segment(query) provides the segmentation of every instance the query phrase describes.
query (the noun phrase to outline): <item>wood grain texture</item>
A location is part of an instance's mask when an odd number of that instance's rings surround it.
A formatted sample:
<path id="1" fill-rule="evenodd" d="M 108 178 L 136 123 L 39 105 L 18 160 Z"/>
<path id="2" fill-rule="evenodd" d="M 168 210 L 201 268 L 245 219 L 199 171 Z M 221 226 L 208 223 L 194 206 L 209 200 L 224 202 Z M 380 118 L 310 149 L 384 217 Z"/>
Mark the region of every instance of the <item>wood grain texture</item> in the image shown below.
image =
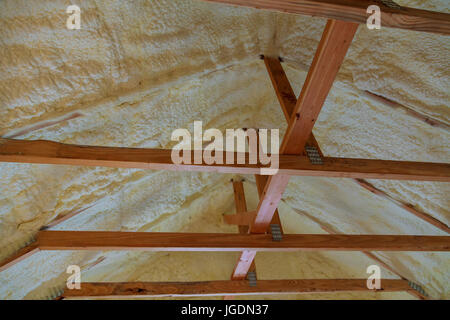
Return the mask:
<path id="1" fill-rule="evenodd" d="M 37 238 L 38 249 L 45 250 L 136 250 L 159 251 L 293 251 L 323 250 L 352 251 L 450 251 L 450 236 L 386 235 L 349 235 L 309 234 L 284 234 L 282 242 L 272 241 L 271 234 L 242 234 L 208 233 L 124 232 L 106 231 L 39 231 Z"/>
<path id="2" fill-rule="evenodd" d="M 242 228 L 243 230 L 247 229 L 248 230 L 248 226 L 250 225 L 253 220 L 256 213 L 255 211 L 250 211 L 252 212 L 247 212 L 236 214 L 224 215 L 224 219 L 225 223 L 234 225 L 238 225 L 241 230 L 241 226 L 246 228 Z M 242 233 L 246 233 L 249 231 L 243 231 L 245 232 L 239 232 Z"/>
<path id="3" fill-rule="evenodd" d="M 190 282 L 113 282 L 81 283 L 81 289 L 65 290 L 62 297 L 66 298 L 85 297 L 108 297 L 115 298 L 152 297 L 206 296 L 239 295 L 261 295 L 284 294 L 311 293 L 339 292 L 356 291 L 368 292 L 372 291 L 379 292 L 394 292 L 407 291 L 411 290 L 407 281 L 403 280 L 381 279 L 381 288 L 377 290 L 369 290 L 367 287 L 367 279 L 302 279 L 300 280 L 258 280 L 256 286 L 249 286 L 248 281 L 242 280 L 234 281 L 230 280 L 214 281 Z"/>
<path id="4" fill-rule="evenodd" d="M 297 99 L 288 79 L 281 64 L 279 59 L 264 56 L 264 62 L 280 105 L 287 122 L 289 123 L 292 115 L 293 115 L 297 101 Z M 311 133 L 305 145 L 315 146 L 318 150 L 320 155 L 323 156 L 318 144 L 312 132 Z M 302 155 L 307 155 L 303 150 Z"/>
<path id="5" fill-rule="evenodd" d="M 252 271 L 256 271 L 255 263 L 254 260 L 256 256 L 256 251 L 243 251 L 240 256 L 233 272 L 233 279 L 244 279 L 248 273 Z M 260 175 L 255 175 L 255 179 L 259 196 L 261 198 L 263 194 L 264 187 L 267 182 L 268 177 Z M 245 221 L 239 221 L 247 224 L 246 232 L 250 231 L 249 230 L 248 226 L 250 226 L 254 219 L 256 212 L 249 212 L 251 213 L 241 214 L 241 215 L 245 216 Z M 271 222 L 271 223 L 279 225 L 282 233 L 283 231 L 281 223 L 279 216 L 277 208 Z"/>
<path id="6" fill-rule="evenodd" d="M 256 266 L 254 260 L 257 251 L 246 251 L 248 250 L 241 252 L 238 262 L 233 271 L 231 277 L 232 280 L 243 280 L 246 278 L 248 271 L 256 272 Z M 239 216 L 241 218 L 246 217 L 248 218 L 247 208 L 243 183 L 242 181 L 233 181 L 234 196 L 235 200 L 236 212 L 236 216 Z M 249 227 L 249 223 L 245 224 L 239 224 L 239 234 L 247 234 Z M 233 296 L 227 296 L 226 299 L 233 299 Z"/>
<path id="7" fill-rule="evenodd" d="M 34 254 L 40 251 L 39 246 L 38 248 L 37 242 L 33 242 L 23 248 L 22 248 L 12 255 L 0 262 L 0 272 L 5 270 L 20 262 Z"/>
<path id="8" fill-rule="evenodd" d="M 245 250 L 240 253 L 240 255 L 238 261 L 233 271 L 232 276 L 232 280 L 241 280 L 245 279 L 248 273 L 249 272 L 256 271 L 256 266 L 254 261 L 257 251 L 255 250 Z"/>
<path id="9" fill-rule="evenodd" d="M 245 279 L 247 273 L 256 269 L 254 260 L 256 256 L 256 251 L 243 251 L 240 256 L 233 272 L 234 279 Z M 260 175 L 255 175 L 258 193 L 261 199 L 263 192 L 264 188 L 268 178 L 269 177 Z M 283 230 L 280 218 L 279 219 L 278 209 L 276 209 L 273 217 L 271 223 L 274 224 L 278 224 L 282 233 L 283 233 Z M 245 221 L 249 226 L 253 222 L 256 212 L 247 213 L 247 220 Z"/>
<path id="10" fill-rule="evenodd" d="M 236 214 L 234 215 L 228 215 L 224 216 L 225 221 L 233 220 L 233 217 L 239 220 L 245 220 L 246 214 L 247 212 L 247 208 L 243 183 L 242 181 L 233 181 L 233 189 L 235 202 Z M 248 232 L 248 226 L 245 225 L 245 223 L 233 223 L 238 225 L 239 233 L 244 234 Z"/>
<path id="11" fill-rule="evenodd" d="M 20 140 L 0 139 L 0 162 L 8 162 L 92 166 L 101 166 L 123 168 L 132 168 L 181 171 L 195 171 L 229 173 L 246 174 L 259 174 L 261 168 L 267 168 L 267 166 L 256 164 L 248 164 L 248 153 L 245 154 L 247 164 L 215 164 L 209 165 L 204 162 L 200 164 L 173 164 L 171 157 L 171 150 L 163 149 L 155 149 L 108 147 L 73 145 L 41 140 L 30 141 Z M 306 156 L 280 155 L 278 173 L 282 175 L 311 176 L 358 178 L 379 179 L 438 181 L 450 182 L 450 164 L 442 163 L 418 162 L 360 159 L 323 157 L 324 165 L 313 165 Z M 237 153 L 233 153 L 236 158 Z"/>
<path id="12" fill-rule="evenodd" d="M 301 154 L 312 131 L 314 125 L 329 93 L 357 29 L 358 25 L 352 23 L 329 20 L 324 30 L 313 60 L 302 88 L 301 92 L 291 116 L 288 127 L 281 146 L 281 154 L 291 154 L 296 155 Z"/>
<path id="13" fill-rule="evenodd" d="M 374 4 L 379 6 L 381 10 L 381 27 L 387 27 L 450 35 L 450 15 L 445 13 L 402 7 L 398 9 L 394 9 L 384 6 L 381 1 L 371 0 L 204 0 L 206 1 L 267 10 L 332 19 L 360 24 L 365 24 L 369 15 L 366 11 L 369 6 Z"/>
<path id="14" fill-rule="evenodd" d="M 297 99 L 288 79 L 280 63 L 279 59 L 270 57 L 264 56 L 264 62 L 273 86 L 277 97 L 283 112 L 287 121 L 289 121 L 296 105 Z"/>
<path id="15" fill-rule="evenodd" d="M 296 102 L 296 98 L 291 86 L 281 64 L 279 59 L 264 57 L 264 61 L 276 94 L 283 112 L 288 123 L 295 107 Z M 384 192 L 376 188 L 371 184 L 365 180 L 361 179 L 354 179 L 359 185 L 373 193 L 389 200 L 396 204 L 408 212 L 423 220 L 448 233 L 450 230 L 446 224 L 426 213 L 415 209 L 412 205 L 399 200 L 394 199 Z M 419 115 L 415 112 L 394 102 L 385 99 L 369 92 L 365 92 L 371 97 L 383 100 L 384 103 L 393 107 L 405 109 L 415 117 L 433 126 L 437 126 L 448 129 L 448 126 L 434 119 Z M 324 156 L 319 145 L 312 133 L 306 144 L 316 147 L 322 158 Z M 393 272 L 391 268 L 375 256 L 369 252 L 363 252 L 368 256 L 384 266 L 387 269 Z M 263 184 L 257 182 L 258 192 L 262 192 L 268 177 L 256 176 L 265 179 Z M 325 226 L 321 225 L 324 230 L 330 233 L 335 233 L 326 228 Z M 427 298 L 418 293 L 415 295 L 421 299 Z M 276 210 L 274 217 L 279 220 L 278 213 Z M 232 221 L 235 223 L 246 223 L 242 220 L 240 221 Z M 308 215 L 309 218 L 314 219 L 314 217 Z M 260 189 L 262 184 L 262 191 Z"/>
<path id="16" fill-rule="evenodd" d="M 260 175 L 255 175 L 255 180 L 258 192 L 260 199 L 263 195 L 264 189 L 269 177 Z M 281 233 L 283 234 L 283 228 L 279 214 L 278 209 L 276 209 L 272 219 L 271 224 L 278 224 L 280 228 Z M 268 233 L 271 233 L 271 230 L 269 228 Z"/>
<path id="17" fill-rule="evenodd" d="M 300 155 L 304 152 L 304 148 L 311 136 L 313 127 L 329 92 L 357 29 L 357 24 L 333 20 L 328 20 L 323 33 L 299 97 L 296 101 L 296 105 L 292 108 L 291 100 L 284 97 L 292 94 L 286 77 L 282 75 L 284 73 L 281 66 L 274 67 L 275 63 L 273 61 L 266 64 L 277 94 L 280 100 L 285 116 L 290 115 L 288 126 L 280 150 L 281 155 Z M 285 175 L 279 171 L 279 174 L 269 177 L 264 189 L 263 194 L 259 203 L 254 221 L 250 227 L 251 233 L 265 233 L 268 227 L 284 191 L 289 181 L 289 175 Z M 289 105 L 289 107 L 283 107 L 283 105 Z"/>
<path id="18" fill-rule="evenodd" d="M 275 212 L 282 197 L 282 195 L 289 181 L 290 176 L 288 175 L 277 174 L 277 175 L 269 177 L 265 186 L 257 208 L 255 217 L 250 227 L 250 233 L 265 233 L 267 230 L 274 216 Z"/>

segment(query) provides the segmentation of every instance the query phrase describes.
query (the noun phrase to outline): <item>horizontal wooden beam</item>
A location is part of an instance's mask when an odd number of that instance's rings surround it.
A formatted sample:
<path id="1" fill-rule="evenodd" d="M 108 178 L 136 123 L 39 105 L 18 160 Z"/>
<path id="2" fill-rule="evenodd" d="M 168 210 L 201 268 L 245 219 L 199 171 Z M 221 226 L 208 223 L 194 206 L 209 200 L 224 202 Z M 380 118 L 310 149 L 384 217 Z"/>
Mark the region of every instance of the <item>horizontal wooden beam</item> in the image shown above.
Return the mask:
<path id="1" fill-rule="evenodd" d="M 268 251 L 305 251 L 322 250 L 357 251 L 450 251 L 450 236 L 375 235 L 340 235 L 318 234 L 284 234 L 282 241 L 273 241 L 271 234 L 242 234 L 208 233 L 124 232 L 94 231 L 39 231 L 37 238 L 38 247 L 42 250 L 136 250 L 159 251 L 241 251 L 245 250 Z"/>
<path id="2" fill-rule="evenodd" d="M 191 282 L 113 282 L 81 283 L 81 289 L 66 289 L 62 295 L 62 298 L 72 298 L 91 297 L 104 298 L 161 297 L 198 296 L 216 296 L 231 295 L 235 296 L 254 295 L 290 294 L 311 293 L 342 292 L 356 291 L 365 292 L 395 292 L 408 291 L 412 290 L 407 281 L 403 280 L 381 279 L 381 288 L 376 290 L 371 290 L 367 288 L 367 279 L 303 279 L 299 280 L 257 280 L 256 286 L 250 286 L 248 281 L 244 280 L 234 280 Z"/>
<path id="3" fill-rule="evenodd" d="M 381 1 L 371 0 L 207 0 L 205 1 L 269 10 L 273 11 L 312 16 L 351 22 L 361 24 L 365 24 L 369 16 L 366 9 L 371 5 L 378 5 L 381 10 L 381 27 L 397 28 L 410 30 L 444 34 L 450 35 L 450 14 L 398 6 L 392 8 L 385 6 Z"/>
<path id="4" fill-rule="evenodd" d="M 23 140 L 0 139 L 0 162 L 10 162 L 86 166 L 101 166 L 123 168 L 133 168 L 180 171 L 196 171 L 247 174 L 261 174 L 260 169 L 268 167 L 260 164 L 249 164 L 249 154 L 245 154 L 245 164 L 208 164 L 204 161 L 200 164 L 173 164 L 171 156 L 172 150 L 161 149 L 107 147 L 62 144 L 57 142 L 38 140 L 31 141 Z M 444 163 L 418 162 L 323 157 L 323 165 L 313 165 L 307 156 L 279 155 L 279 168 L 278 173 L 282 175 L 332 177 L 380 179 L 440 181 L 450 182 L 450 164 Z M 237 159 L 237 152 L 233 155 Z"/>

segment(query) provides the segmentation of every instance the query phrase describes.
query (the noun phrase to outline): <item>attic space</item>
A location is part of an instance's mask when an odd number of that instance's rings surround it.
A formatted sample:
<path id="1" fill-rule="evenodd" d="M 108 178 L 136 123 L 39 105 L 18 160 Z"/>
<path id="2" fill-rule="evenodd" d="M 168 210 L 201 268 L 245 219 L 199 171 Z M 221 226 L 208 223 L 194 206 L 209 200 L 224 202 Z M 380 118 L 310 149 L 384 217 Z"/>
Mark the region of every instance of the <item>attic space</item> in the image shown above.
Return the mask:
<path id="1" fill-rule="evenodd" d="M 328 11 L 304 12 L 301 0 L 288 8 L 279 8 L 288 1 L 258 1 L 268 8 L 255 8 L 256 1 L 149 0 L 127 1 L 86 0 L 78 3 L 80 28 L 69 28 L 71 0 L 5 0 L 0 2 L 0 299 L 230 299 L 371 299 L 450 299 L 450 210 L 450 33 L 448 0 L 394 0 L 400 6 L 435 12 L 432 30 L 416 30 L 416 26 L 382 14 L 381 29 L 370 29 L 360 21 L 346 21 L 326 16 Z M 203 130 L 214 128 L 225 134 L 227 129 L 279 130 L 280 160 L 278 175 L 258 175 L 256 166 L 235 164 L 187 166 L 168 163 L 170 152 L 176 144 L 171 134 L 181 127 L 193 132 L 194 121 L 202 121 Z M 383 291 L 365 288 L 371 265 L 380 267 Z M 68 266 L 80 267 L 82 294 L 68 288 Z M 88 287 L 93 283 L 114 283 L 126 282 L 133 294 L 115 296 L 111 287 Z M 366 18 L 366 12 L 351 1 L 341 15 Z M 196 283 L 201 286 L 167 292 L 162 282 Z M 378 3 L 382 12 L 401 15 L 415 14 Z M 161 295 L 141 294 L 158 285 Z M 134 287 L 134 283 L 147 283 L 148 287 Z M 312 235 L 309 243 L 301 235 Z M 201 295 L 215 289 L 217 294 Z M 318 244 L 316 235 L 325 237 Z M 419 29 L 430 25 L 417 23 Z"/>

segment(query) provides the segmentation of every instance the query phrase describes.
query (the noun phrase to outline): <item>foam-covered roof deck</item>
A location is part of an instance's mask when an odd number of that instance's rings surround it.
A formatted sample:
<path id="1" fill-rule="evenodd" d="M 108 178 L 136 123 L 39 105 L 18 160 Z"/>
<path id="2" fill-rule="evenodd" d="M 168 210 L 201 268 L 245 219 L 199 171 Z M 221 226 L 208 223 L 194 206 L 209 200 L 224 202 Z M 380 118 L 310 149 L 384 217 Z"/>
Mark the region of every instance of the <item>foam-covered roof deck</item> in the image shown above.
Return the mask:
<path id="1" fill-rule="evenodd" d="M 255 175 L 254 180 L 260 199 L 255 211 L 248 211 L 244 193 L 244 185 L 236 175 L 233 182 L 236 210 L 236 215 L 224 219 L 232 224 L 238 224 L 241 235 L 180 233 L 166 234 L 143 234 L 142 243 L 124 233 L 113 231 L 84 233 L 80 231 L 38 231 L 36 239 L 4 260 L 2 266 L 3 273 L 10 272 L 27 258 L 41 250 L 130 249 L 149 249 L 185 251 L 227 251 L 242 250 L 230 281 L 207 282 L 193 286 L 188 283 L 134 282 L 104 285 L 87 282 L 81 296 L 96 297 L 119 297 L 198 295 L 263 294 L 268 295 L 277 293 L 290 294 L 312 292 L 361 291 L 366 279 L 326 280 L 316 282 L 307 279 L 286 281 L 270 280 L 263 281 L 260 289 L 246 290 L 243 280 L 250 275 L 249 282 L 256 281 L 256 265 L 254 261 L 257 251 L 274 250 L 360 250 L 366 259 L 374 261 L 401 280 L 386 280 L 384 291 L 404 291 L 422 299 L 428 296 L 415 278 L 391 265 L 386 257 L 368 251 L 446 251 L 450 250 L 447 223 L 436 217 L 399 200 L 364 179 L 391 179 L 437 181 L 450 182 L 450 165 L 446 163 L 418 162 L 415 156 L 412 161 L 370 160 L 325 157 L 318 142 L 325 134 L 316 139 L 312 134 L 314 124 L 320 120 L 319 114 L 327 99 L 352 41 L 363 16 L 361 1 L 310 1 L 219 1 L 230 3 L 333 18 L 328 20 L 300 93 L 298 100 L 279 61 L 273 54 L 280 45 L 272 45 L 271 49 L 262 50 L 264 62 L 287 124 L 281 150 L 279 174 L 271 176 Z M 314 230 L 307 224 L 312 222 L 329 233 L 342 233 L 335 230 L 333 223 L 323 223 L 318 217 L 292 206 L 285 218 L 292 222 L 295 218 L 289 215 L 295 211 L 310 221 L 293 232 L 288 232 L 276 208 L 283 205 L 281 200 L 292 201 L 292 193 L 286 192 L 291 174 L 300 176 L 345 177 L 354 178 L 351 187 L 381 198 L 404 213 L 428 226 L 416 236 L 395 235 L 388 229 L 385 236 L 331 235 L 291 235 L 287 233 L 304 233 L 301 229 Z M 102 148 L 64 145 L 45 141 L 34 142 L 2 139 L 0 143 L 0 161 L 48 164 L 63 164 L 131 168 L 174 169 L 180 171 L 219 171 L 235 174 L 254 174 L 259 167 L 242 165 L 236 166 L 181 165 L 173 166 L 166 151 L 161 149 L 144 149 Z M 448 14 L 393 7 L 381 4 L 387 26 L 449 34 L 450 22 Z M 21 127 L 4 134 L 5 138 L 21 135 L 29 138 L 50 126 L 61 126 L 63 122 L 85 116 L 71 109 L 62 120 L 39 125 L 28 124 L 28 129 Z M 132 103 L 126 101 L 126 94 L 144 99 L 155 97 L 155 93 L 140 91 L 126 93 L 126 85 L 116 99 L 102 102 L 120 107 L 124 104 L 134 107 Z M 57 219 L 48 223 L 51 228 L 82 216 L 81 212 L 95 206 L 95 202 L 90 201 L 90 206 L 52 217 Z M 145 174 L 138 171 L 127 171 L 126 175 L 135 175 L 128 187 L 119 192 L 132 200 L 133 181 L 145 180 Z M 448 135 L 445 119 L 425 122 L 422 117 L 412 117 L 410 112 L 409 117 L 423 124 L 443 123 L 432 130 L 444 130 L 442 135 Z M 353 80 L 348 77 L 348 73 L 345 69 L 340 85 L 351 95 L 359 90 L 352 88 Z M 137 214 L 139 231 L 152 229 L 161 217 L 147 224 Z M 147 242 L 146 236 L 164 239 L 174 237 L 176 244 Z M 221 110 L 218 110 L 214 120 L 209 123 L 221 127 L 229 125 L 229 121 L 221 122 Z M 256 111 L 262 119 L 253 120 L 257 126 L 270 123 L 271 117 Z M 305 147 L 313 148 L 323 163 L 314 163 Z M 440 257 L 429 257 L 445 267 L 448 255 Z M 60 297 L 72 297 L 70 291 L 61 292 L 53 290 L 51 294 Z M 362 229 L 362 233 L 379 234 L 383 227 L 382 223 L 372 232 Z M 183 230 L 183 226 L 173 221 L 165 227 Z M 117 226 L 120 231 L 127 231 L 127 223 L 123 224 L 119 219 Z M 181 83 L 180 98 L 193 83 L 184 88 Z M 173 84 L 167 83 L 168 103 Z M 184 105 L 182 98 L 175 101 L 175 105 Z M 201 87 L 200 97 L 209 91 Z M 306 9 L 317 4 L 317 8 L 312 12 Z M 246 118 L 242 117 L 230 123 L 236 124 Z M 332 186 L 324 180 L 324 190 Z M 166 194 L 170 204 L 168 191 L 161 190 L 162 195 Z M 145 137 L 145 127 L 138 130 Z M 104 261 L 104 256 L 98 263 L 94 261 L 93 267 Z M 35 226 L 30 229 L 32 235 L 36 234 Z M 191 117 L 202 117 L 201 111 Z M 55 279 L 64 277 L 60 271 Z M 170 110 L 165 120 L 170 122 Z M 185 244 L 182 249 L 178 246 L 181 242 Z M 178 213 L 184 211 L 180 208 L 174 211 Z M 196 102 L 204 102 L 203 96 Z M 313 191 L 316 183 L 310 183 Z M 204 223 L 204 229 L 212 226 Z M 334 114 L 327 112 L 328 119 Z M 231 97 L 231 102 L 240 100 Z M 214 81 L 220 82 L 221 75 Z M 182 119 L 179 114 L 174 120 Z M 268 232 L 273 235 L 259 235 Z M 63 230 L 71 230 L 67 225 Z M 336 121 L 338 125 L 346 122 Z M 45 133 L 38 137 L 45 138 Z M 247 62 L 251 65 L 257 62 Z M 365 99 L 363 94 L 359 99 Z"/>

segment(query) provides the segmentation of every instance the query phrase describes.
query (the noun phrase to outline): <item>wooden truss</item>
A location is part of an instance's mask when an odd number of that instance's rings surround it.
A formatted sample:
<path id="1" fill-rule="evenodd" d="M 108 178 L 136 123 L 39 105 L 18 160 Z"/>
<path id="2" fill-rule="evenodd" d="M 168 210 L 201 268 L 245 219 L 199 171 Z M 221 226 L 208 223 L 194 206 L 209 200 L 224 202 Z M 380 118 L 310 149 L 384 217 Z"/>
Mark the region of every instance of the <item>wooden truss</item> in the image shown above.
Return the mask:
<path id="1" fill-rule="evenodd" d="M 83 283 L 80 290 L 68 290 L 64 292 L 62 297 L 66 298 L 81 297 L 100 297 L 104 298 L 108 297 L 117 298 L 142 297 L 168 297 L 191 296 L 221 296 L 231 294 L 235 296 L 253 295 L 278 294 L 316 293 L 327 292 L 367 291 L 367 279 L 303 279 L 301 280 L 258 280 L 257 285 L 251 286 L 246 280 L 234 281 L 230 280 L 226 281 L 180 282 L 152 282 L 96 283 Z M 413 293 L 414 290 L 406 280 L 400 280 L 384 279 L 380 290 L 384 292 L 396 292 L 404 291 Z"/>
<path id="2" fill-rule="evenodd" d="M 82 283 L 81 290 L 65 290 L 59 298 L 80 297 L 196 296 L 219 295 L 227 298 L 242 295 L 351 291 L 369 291 L 365 279 L 257 280 L 254 259 L 258 251 L 282 251 L 323 250 L 361 251 L 388 269 L 396 272 L 369 251 L 450 251 L 450 236 L 380 235 L 354 235 L 336 234 L 333 230 L 322 227 L 330 234 L 284 234 L 277 208 L 291 175 L 354 178 L 359 185 L 378 195 L 387 196 L 363 179 L 394 179 L 399 180 L 450 181 L 450 164 L 437 163 L 325 157 L 312 133 L 313 127 L 347 52 L 359 24 L 366 22 L 368 5 L 380 5 L 382 26 L 445 34 L 450 34 L 450 15 L 398 6 L 391 1 L 347 0 L 212 0 L 210 1 L 327 18 L 327 23 L 300 95 L 297 99 L 278 59 L 263 57 L 268 72 L 288 125 L 281 147 L 278 174 L 271 176 L 259 176 L 262 165 L 240 164 L 174 164 L 171 159 L 171 150 L 104 147 L 71 145 L 48 141 L 32 141 L 0 139 L 0 162 L 10 162 L 113 167 L 184 171 L 198 171 L 249 174 L 255 174 L 260 201 L 256 211 L 248 212 L 242 181 L 233 181 L 236 209 L 236 214 L 225 216 L 225 222 L 239 226 L 239 234 L 110 232 L 90 231 L 38 231 L 35 241 L 0 263 L 0 272 L 40 250 L 136 250 L 159 251 L 241 251 L 240 257 L 229 281 L 187 282 L 86 283 Z M 427 297 L 420 287 L 401 276 L 401 280 L 381 280 L 381 291 L 406 291 L 422 299 Z M 435 218 L 402 204 L 418 217 L 448 233 L 448 226 Z M 321 163 L 314 163 L 306 151 L 309 147 L 316 151 Z M 66 220 L 62 218 L 52 223 L 49 227 Z"/>

